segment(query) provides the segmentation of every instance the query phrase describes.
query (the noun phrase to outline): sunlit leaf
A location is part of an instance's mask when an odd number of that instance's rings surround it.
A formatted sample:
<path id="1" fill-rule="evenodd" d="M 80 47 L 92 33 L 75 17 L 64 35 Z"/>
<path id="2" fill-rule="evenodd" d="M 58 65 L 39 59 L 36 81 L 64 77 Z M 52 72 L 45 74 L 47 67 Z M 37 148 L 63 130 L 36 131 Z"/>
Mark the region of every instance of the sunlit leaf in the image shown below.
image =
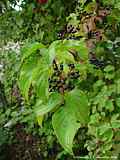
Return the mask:
<path id="1" fill-rule="evenodd" d="M 21 53 L 22 51 L 22 60 L 24 60 L 24 59 L 29 57 L 31 54 L 35 53 L 35 51 L 37 51 L 39 49 L 45 48 L 45 47 L 42 43 L 34 42 L 36 43 L 29 44 L 23 47 Z"/>
<path id="2" fill-rule="evenodd" d="M 52 121 L 53 127 L 56 135 L 58 139 L 58 140 L 65 150 L 71 154 L 73 154 L 72 150 L 73 140 L 75 135 L 77 131 L 80 126 L 80 124 L 86 124 L 84 123 L 88 122 L 89 112 L 88 102 L 87 98 L 84 93 L 83 93 L 79 90 L 76 89 L 68 93 L 65 97 L 65 103 L 58 111 L 54 113 Z"/>
<path id="3" fill-rule="evenodd" d="M 80 126 L 80 124 L 76 122 L 76 118 L 71 115 L 71 111 L 69 114 L 69 111 L 65 110 L 64 108 L 60 108 L 57 112 L 56 111 L 52 118 L 52 122 L 55 133 L 58 139 L 60 144 L 62 145 L 65 150 L 71 154 L 73 154 L 72 148 L 73 144 L 73 140 L 76 133 Z"/>
<path id="4" fill-rule="evenodd" d="M 84 60 L 88 59 L 88 47 L 87 49 L 86 44 L 84 39 L 82 39 L 78 41 L 76 40 L 77 41 L 73 40 L 64 40 L 63 43 L 64 47 L 68 50 L 71 49 L 73 49 L 78 52 L 79 57 Z"/>
<path id="5" fill-rule="evenodd" d="M 84 40 L 85 39 L 83 39 L 79 41 L 75 40 L 77 41 L 73 40 L 65 40 L 61 41 L 61 40 L 53 42 L 50 46 L 48 50 L 51 64 L 55 58 L 60 61 L 63 62 L 75 62 L 74 57 L 74 56 L 68 51 L 72 49 L 73 50 L 76 52 L 77 52 L 77 54 L 80 59 L 87 60 L 88 58 L 88 50 L 86 46 L 86 44 Z"/>
<path id="6" fill-rule="evenodd" d="M 85 95 L 86 94 L 77 89 L 75 89 L 73 90 L 66 95 L 65 100 L 67 107 L 68 105 L 69 110 L 73 111 L 72 114 L 74 114 L 74 115 L 79 122 L 80 120 L 80 123 L 87 123 L 89 119 L 89 109 L 87 96 Z"/>
<path id="7" fill-rule="evenodd" d="M 19 80 L 18 84 L 19 82 L 19 86 L 22 93 L 26 100 L 28 101 L 28 97 L 29 89 L 32 83 L 33 75 L 35 68 L 37 65 L 37 61 L 38 63 L 37 57 L 30 57 L 32 58 L 28 58 L 30 59 L 23 64 L 20 72 Z"/>
<path id="8" fill-rule="evenodd" d="M 63 100 L 61 95 L 57 93 L 52 93 L 49 98 L 47 102 L 43 103 L 42 102 L 39 98 L 35 106 L 35 112 L 37 115 L 38 116 L 44 115 L 45 114 L 51 111 L 56 107 L 60 105 L 62 103 L 62 99 Z"/>
<path id="9" fill-rule="evenodd" d="M 45 116 L 37 116 L 36 119 L 37 117 L 37 121 L 40 127 L 41 126 L 42 128 L 42 124 L 44 117 Z"/>

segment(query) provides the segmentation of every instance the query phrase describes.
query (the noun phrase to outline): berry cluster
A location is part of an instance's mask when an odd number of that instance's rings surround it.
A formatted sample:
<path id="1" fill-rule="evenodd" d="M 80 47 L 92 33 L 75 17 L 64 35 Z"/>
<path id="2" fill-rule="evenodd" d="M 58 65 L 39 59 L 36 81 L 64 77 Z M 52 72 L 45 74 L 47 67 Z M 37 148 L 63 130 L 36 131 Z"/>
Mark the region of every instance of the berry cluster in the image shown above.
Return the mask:
<path id="1" fill-rule="evenodd" d="M 98 59 L 95 54 L 91 53 L 89 53 L 89 60 L 90 64 L 93 64 L 94 65 L 96 69 L 103 69 L 106 65 L 105 61 L 103 60 Z"/>
<path id="2" fill-rule="evenodd" d="M 96 65 L 94 66 L 98 69 L 101 68 L 101 69 L 105 67 L 105 65 L 104 61 L 96 59 L 91 59 L 89 60 L 91 64 Z"/>
<path id="3" fill-rule="evenodd" d="M 67 36 L 67 39 L 72 39 L 77 40 L 79 40 L 75 38 L 78 38 L 73 35 L 73 34 L 77 32 L 79 29 L 80 28 L 77 28 L 71 25 L 66 26 L 68 25 L 66 25 L 63 30 L 61 30 L 58 34 L 58 39 L 65 39 Z M 71 34 L 72 34 L 72 35 L 71 36 Z M 74 37 L 74 38 L 73 39 L 73 37 Z"/>
<path id="4" fill-rule="evenodd" d="M 75 37 L 74 35 L 72 36 L 70 36 L 65 39 L 70 40 L 81 40 L 79 39 L 83 37 L 79 36 Z"/>
<path id="5" fill-rule="evenodd" d="M 49 92 L 56 92 L 56 91 L 62 94 L 66 91 L 69 91 L 75 88 L 75 80 L 77 80 L 80 76 L 79 71 L 76 71 L 74 64 L 68 64 L 69 70 L 66 74 L 64 71 L 64 65 L 62 63 L 58 65 L 55 62 L 53 65 L 54 72 L 50 78 L 49 79 Z"/>
<path id="6" fill-rule="evenodd" d="M 89 33 L 88 31 L 87 38 L 90 39 L 92 38 L 98 40 L 102 40 L 102 33 L 99 31 L 90 31 Z"/>

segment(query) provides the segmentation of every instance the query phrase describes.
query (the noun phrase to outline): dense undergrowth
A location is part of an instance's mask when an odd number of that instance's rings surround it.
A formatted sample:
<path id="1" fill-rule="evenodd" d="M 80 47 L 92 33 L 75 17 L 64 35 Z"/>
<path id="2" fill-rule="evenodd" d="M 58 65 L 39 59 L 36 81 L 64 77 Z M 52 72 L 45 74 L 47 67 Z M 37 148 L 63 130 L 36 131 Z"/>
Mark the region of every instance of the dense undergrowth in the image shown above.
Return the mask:
<path id="1" fill-rule="evenodd" d="M 26 1 L 21 4 L 21 10 L 17 11 L 13 9 L 14 5 L 12 1 L 5 1 L 8 3 L 0 3 L 1 7 L 0 20 L 1 45 L 0 52 L 1 63 L 0 68 L 1 72 L 0 77 L 0 129 L 0 159 L 22 160 L 59 160 L 70 160 L 83 158 L 90 159 L 119 159 L 120 157 L 120 68 L 120 0 L 96 0 L 76 1 L 48 0 L 48 2 L 43 4 L 39 1 Z"/>

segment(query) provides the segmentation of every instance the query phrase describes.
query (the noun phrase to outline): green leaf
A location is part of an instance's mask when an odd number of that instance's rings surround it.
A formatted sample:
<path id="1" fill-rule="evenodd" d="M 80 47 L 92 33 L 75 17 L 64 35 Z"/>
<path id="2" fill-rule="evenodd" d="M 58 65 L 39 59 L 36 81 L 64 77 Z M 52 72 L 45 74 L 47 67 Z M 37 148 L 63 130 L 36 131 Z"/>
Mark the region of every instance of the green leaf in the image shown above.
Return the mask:
<path id="1" fill-rule="evenodd" d="M 36 91 L 37 97 L 43 98 L 43 99 L 47 97 L 48 95 L 48 86 L 49 88 L 48 79 L 48 73 L 46 72 L 42 73 L 41 72 L 39 79 L 35 80 L 37 81 L 36 84 Z"/>
<path id="2" fill-rule="evenodd" d="M 115 70 L 114 66 L 110 65 L 106 66 L 108 67 L 105 67 L 104 71 L 107 72 L 105 74 L 105 78 L 110 80 L 114 78 L 115 76 L 114 70 Z"/>
<path id="3" fill-rule="evenodd" d="M 57 60 L 58 58 L 59 63 L 63 62 L 64 63 L 70 62 L 74 63 L 75 61 L 73 55 L 71 54 L 66 50 L 65 51 L 63 47 L 62 46 L 63 50 L 57 50 L 56 55 Z"/>
<path id="4" fill-rule="evenodd" d="M 63 147 L 65 150 L 71 154 L 73 154 L 72 148 L 73 144 L 73 140 L 76 133 L 80 126 L 80 124 L 76 122 L 76 118 L 71 115 L 71 111 L 70 114 L 66 109 L 62 108 L 61 108 L 56 112 L 55 113 L 52 118 L 52 123 L 54 130 L 59 142 Z M 64 107 L 66 107 L 65 105 Z"/>
<path id="5" fill-rule="evenodd" d="M 120 120 L 115 120 L 117 121 L 112 121 L 111 124 L 112 128 L 119 128 L 120 130 Z"/>
<path id="6" fill-rule="evenodd" d="M 115 81 L 116 85 L 116 90 L 117 94 L 120 94 L 120 79 L 119 79 Z"/>
<path id="7" fill-rule="evenodd" d="M 68 51 L 66 47 L 65 49 L 65 44 L 64 46 L 63 41 L 59 40 L 55 41 L 50 45 L 50 46 L 48 50 L 50 64 L 52 64 L 53 60 L 56 58 L 60 61 L 65 62 L 66 61 L 70 61 L 74 62 L 74 58 Z"/>
<path id="8" fill-rule="evenodd" d="M 31 85 L 35 88 L 35 91 L 37 95 L 37 97 L 43 98 L 43 99 L 47 98 L 48 94 L 48 82 L 49 70 L 51 69 L 46 58 L 47 58 L 47 54 L 46 53 L 43 57 L 39 57 L 35 55 L 29 57 L 23 64 L 21 68 L 20 76 L 19 81 L 19 86 L 21 90 L 23 95 L 28 102 L 28 95 L 29 89 Z"/>
<path id="9" fill-rule="evenodd" d="M 80 126 L 80 124 L 84 124 L 88 122 L 89 116 L 89 111 L 88 102 L 87 98 L 85 94 L 79 90 L 76 89 L 68 93 L 65 97 L 65 102 L 64 106 L 57 111 L 53 116 L 52 122 L 55 133 L 60 143 L 66 151 L 70 153 L 71 154 L 73 154 L 72 149 L 73 140 L 75 135 L 77 131 Z"/>
<path id="10" fill-rule="evenodd" d="M 101 150 L 102 150 L 105 155 L 106 151 L 108 152 L 113 146 L 113 142 L 112 141 L 108 141 L 106 142 L 101 146 Z"/>
<path id="11" fill-rule="evenodd" d="M 88 47 L 87 49 L 85 41 L 86 40 L 82 39 L 78 41 L 76 40 L 77 41 L 73 40 L 64 40 L 63 43 L 64 48 L 68 49 L 67 50 L 67 51 L 71 49 L 73 49 L 78 52 L 79 58 L 85 60 L 89 59 L 88 58 Z"/>
<path id="12" fill-rule="evenodd" d="M 119 97 L 117 98 L 116 99 L 116 104 L 120 109 L 120 97 Z"/>
<path id="13" fill-rule="evenodd" d="M 106 103 L 105 108 L 109 110 L 111 113 L 114 109 L 114 106 L 112 101 L 110 100 L 106 101 Z"/>
<path id="14" fill-rule="evenodd" d="M 36 66 L 38 61 L 37 58 L 38 57 L 32 57 L 28 59 L 23 65 L 21 69 L 19 79 L 18 84 L 23 95 L 28 102 L 28 95 L 29 89 L 32 83 L 33 75 L 35 67 Z"/>
<path id="15" fill-rule="evenodd" d="M 41 98 L 46 99 L 48 96 L 48 89 L 49 85 L 48 83 L 49 71 L 50 69 L 47 63 L 46 63 L 44 58 L 43 57 L 40 61 L 40 62 L 34 71 L 33 78 L 33 83 L 35 87 L 35 90 L 38 98 L 39 96 L 40 100 Z"/>
<path id="16" fill-rule="evenodd" d="M 109 4 L 114 5 L 115 1 L 116 0 L 102 0 L 103 4 L 106 5 L 111 5 Z"/>
<path id="17" fill-rule="evenodd" d="M 96 7 L 96 2 L 90 2 L 85 8 L 85 10 L 88 14 L 94 12 Z"/>
<path id="18" fill-rule="evenodd" d="M 42 128 L 42 121 L 43 123 L 44 116 L 37 116 L 37 121 L 40 127 L 41 126 Z"/>
<path id="19" fill-rule="evenodd" d="M 103 71 L 108 72 L 112 72 L 116 69 L 113 67 L 115 66 L 109 65 L 103 69 L 105 70 Z"/>
<path id="20" fill-rule="evenodd" d="M 56 50 L 57 46 L 59 46 L 61 42 L 60 40 L 56 40 L 58 41 L 54 41 L 49 47 L 48 49 L 49 61 L 51 65 L 53 61 L 55 58 L 56 54 Z"/>
<path id="21" fill-rule="evenodd" d="M 113 137 L 113 131 L 111 125 L 109 123 L 105 123 L 98 128 L 97 129 L 98 137 L 105 141 L 111 141 Z"/>
<path id="22" fill-rule="evenodd" d="M 79 122 L 80 120 L 80 123 L 87 123 L 89 119 L 89 109 L 87 96 L 81 91 L 77 89 L 75 89 L 73 90 L 66 95 L 65 100 L 67 107 L 68 105 L 68 110 L 71 110 L 74 115 Z"/>
<path id="23" fill-rule="evenodd" d="M 37 51 L 39 49 L 45 48 L 45 46 L 43 44 L 36 42 L 35 43 L 29 44 L 25 46 L 22 50 L 22 61 L 26 58 L 28 58 L 33 52 L 34 54 L 36 50 Z"/>
<path id="24" fill-rule="evenodd" d="M 63 100 L 61 95 L 58 93 L 52 93 L 49 98 L 48 101 L 49 102 L 44 103 L 43 104 L 41 100 L 38 100 L 35 106 L 35 111 L 38 117 L 39 116 L 43 115 L 49 112 L 55 108 L 55 107 L 59 106 L 62 102 L 62 100 Z"/>
<path id="25" fill-rule="evenodd" d="M 74 56 L 68 51 L 72 49 L 73 51 L 74 49 L 75 53 L 76 51 L 80 59 L 87 60 L 88 58 L 88 50 L 86 46 L 86 44 L 84 40 L 85 39 L 83 39 L 79 41 L 69 40 L 62 40 L 64 41 L 58 40 L 53 42 L 50 46 L 48 50 L 49 57 L 50 61 L 50 65 L 53 61 L 54 58 L 55 60 L 55 58 L 60 61 L 63 62 L 72 62 L 76 61 L 74 59 Z"/>
<path id="26" fill-rule="evenodd" d="M 83 5 L 88 1 L 86 0 L 80 0 L 80 3 Z"/>

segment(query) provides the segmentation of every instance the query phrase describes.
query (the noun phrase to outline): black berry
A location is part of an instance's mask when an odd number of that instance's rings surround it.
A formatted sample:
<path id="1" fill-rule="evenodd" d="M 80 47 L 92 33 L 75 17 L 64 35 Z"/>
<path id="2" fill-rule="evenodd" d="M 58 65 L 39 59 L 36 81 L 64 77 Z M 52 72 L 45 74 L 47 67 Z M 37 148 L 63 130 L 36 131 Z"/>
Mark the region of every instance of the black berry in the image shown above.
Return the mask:
<path id="1" fill-rule="evenodd" d="M 71 69 L 75 68 L 74 64 L 68 64 L 69 68 Z"/>
<path id="2" fill-rule="evenodd" d="M 62 72 L 63 68 L 63 64 L 60 64 L 60 69 Z"/>

